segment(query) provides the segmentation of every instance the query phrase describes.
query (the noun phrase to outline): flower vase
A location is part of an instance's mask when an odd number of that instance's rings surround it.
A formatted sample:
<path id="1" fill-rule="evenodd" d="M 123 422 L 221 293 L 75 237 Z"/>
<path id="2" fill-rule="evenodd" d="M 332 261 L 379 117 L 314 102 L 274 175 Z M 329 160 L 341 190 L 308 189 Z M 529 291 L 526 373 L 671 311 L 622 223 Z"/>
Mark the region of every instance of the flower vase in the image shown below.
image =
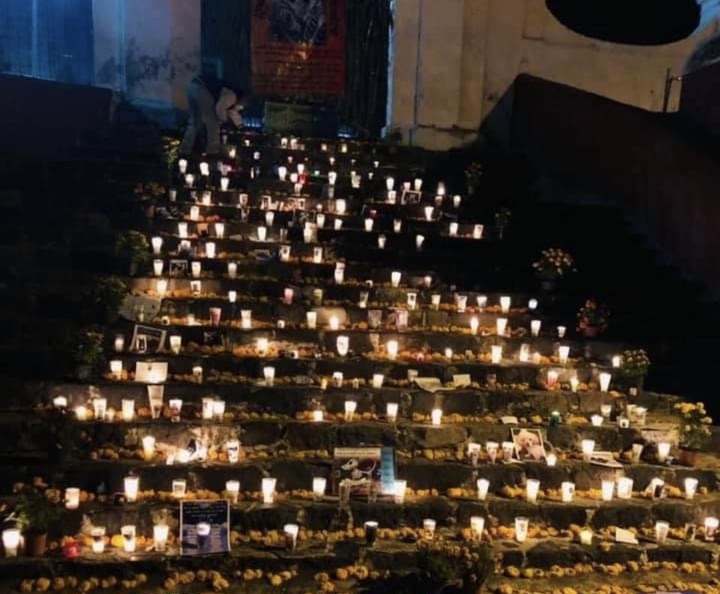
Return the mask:
<path id="1" fill-rule="evenodd" d="M 46 554 L 47 548 L 47 533 L 26 533 L 26 552 L 28 556 L 35 557 L 40 557 Z"/>
<path id="2" fill-rule="evenodd" d="M 693 467 L 696 465 L 698 452 L 697 450 L 684 447 L 680 447 L 679 451 L 678 460 L 679 464 L 689 467 Z"/>

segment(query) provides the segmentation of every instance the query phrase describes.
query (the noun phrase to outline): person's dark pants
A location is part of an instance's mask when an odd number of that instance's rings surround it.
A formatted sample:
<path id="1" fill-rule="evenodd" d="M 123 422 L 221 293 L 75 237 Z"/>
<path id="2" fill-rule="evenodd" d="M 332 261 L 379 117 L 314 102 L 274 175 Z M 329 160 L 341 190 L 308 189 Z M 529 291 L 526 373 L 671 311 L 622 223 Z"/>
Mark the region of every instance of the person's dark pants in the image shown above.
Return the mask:
<path id="1" fill-rule="evenodd" d="M 197 80 L 193 80 L 189 85 L 187 90 L 190 116 L 187 129 L 179 150 L 181 154 L 189 154 L 195 151 L 204 152 L 210 154 L 218 154 L 220 149 L 220 123 L 216 115 L 214 98 L 205 86 Z"/>

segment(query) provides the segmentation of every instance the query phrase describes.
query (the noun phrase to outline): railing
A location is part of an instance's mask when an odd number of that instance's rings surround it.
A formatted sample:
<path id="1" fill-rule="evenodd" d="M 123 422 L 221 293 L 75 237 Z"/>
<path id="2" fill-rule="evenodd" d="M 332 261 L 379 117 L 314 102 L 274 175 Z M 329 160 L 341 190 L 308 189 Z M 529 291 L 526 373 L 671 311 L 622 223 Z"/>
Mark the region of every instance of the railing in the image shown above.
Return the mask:
<path id="1" fill-rule="evenodd" d="M 720 296 L 720 167 L 683 128 L 674 124 L 673 116 L 652 113 L 563 85 L 522 74 L 515 80 L 513 117 L 511 133 L 513 146 L 528 156 L 532 163 L 548 175 L 562 180 L 567 185 L 603 196 L 624 209 L 638 224 L 642 225 L 665 259 L 689 278 L 702 282 L 714 298 Z"/>

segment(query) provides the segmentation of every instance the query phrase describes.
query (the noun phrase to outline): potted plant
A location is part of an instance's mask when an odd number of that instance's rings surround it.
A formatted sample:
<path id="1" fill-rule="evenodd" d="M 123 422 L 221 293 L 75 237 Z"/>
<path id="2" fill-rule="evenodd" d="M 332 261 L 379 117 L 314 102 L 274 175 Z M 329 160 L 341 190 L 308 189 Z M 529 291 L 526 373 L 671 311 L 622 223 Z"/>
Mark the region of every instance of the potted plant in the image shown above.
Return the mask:
<path id="1" fill-rule="evenodd" d="M 709 445 L 712 435 L 711 429 L 712 419 L 707 413 L 703 403 L 679 402 L 673 406 L 674 412 L 679 415 L 681 420 L 679 428 L 680 438 L 680 451 L 679 462 L 687 466 L 694 466 L 698 452 L 704 449 Z"/>
<path id="2" fill-rule="evenodd" d="M 643 349 L 633 349 L 631 350 L 625 350 L 622 355 L 622 361 L 618 376 L 619 383 L 628 384 L 626 385 L 642 389 L 645 377 L 651 363 L 647 352 Z"/>
<path id="3" fill-rule="evenodd" d="M 536 276 L 538 277 L 544 290 L 552 290 L 559 280 L 576 271 L 574 260 L 572 256 L 567 252 L 559 248 L 547 248 L 542 251 L 539 259 L 532 263 L 532 267 Z"/>
<path id="4" fill-rule="evenodd" d="M 128 271 L 129 276 L 135 276 L 150 259 L 150 246 L 144 234 L 134 230 L 127 230 L 119 234 L 116 239 L 115 248 L 115 253 L 121 268 Z"/>
<path id="5" fill-rule="evenodd" d="M 478 544 L 467 544 L 463 546 L 438 541 L 420 542 L 418 551 L 417 562 L 421 581 L 425 591 L 438 593 L 453 592 L 459 594 L 475 594 L 481 592 L 483 585 L 492 571 L 494 565 L 489 547 Z"/>
<path id="6" fill-rule="evenodd" d="M 21 526 L 25 536 L 26 544 L 26 551 L 29 556 L 42 556 L 47 551 L 47 535 L 51 526 L 60 520 L 62 512 L 60 507 L 55 503 L 50 501 L 44 492 L 33 491 L 24 495 L 16 507 L 17 521 Z"/>
<path id="7" fill-rule="evenodd" d="M 578 318 L 577 329 L 578 333 L 587 338 L 594 338 L 601 334 L 607 329 L 608 319 L 610 314 L 607 308 L 593 299 L 588 299 L 578 312 L 577 317 Z"/>
<path id="8" fill-rule="evenodd" d="M 104 355 L 102 347 L 103 334 L 90 330 L 85 330 L 80 332 L 77 341 L 74 354 L 76 376 L 80 379 L 86 379 L 99 369 L 100 365 L 104 360 Z"/>
<path id="9" fill-rule="evenodd" d="M 128 286 L 120 279 L 114 276 L 98 278 L 85 294 L 84 299 L 86 310 L 86 321 L 91 322 L 99 321 L 110 324 L 117 320 L 119 309 L 129 292 Z"/>

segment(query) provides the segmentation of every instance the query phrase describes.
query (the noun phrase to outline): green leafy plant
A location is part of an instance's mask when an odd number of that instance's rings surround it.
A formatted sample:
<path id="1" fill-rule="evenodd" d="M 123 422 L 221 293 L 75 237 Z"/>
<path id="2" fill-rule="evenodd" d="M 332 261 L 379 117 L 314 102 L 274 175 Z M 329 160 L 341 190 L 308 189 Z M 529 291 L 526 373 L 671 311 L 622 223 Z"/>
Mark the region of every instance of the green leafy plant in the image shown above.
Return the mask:
<path id="1" fill-rule="evenodd" d="M 172 168 L 179 157 L 180 140 L 176 138 L 168 136 L 163 136 L 162 140 L 163 142 L 163 156 L 168 168 Z"/>
<path id="2" fill-rule="evenodd" d="M 647 374 L 651 362 L 647 353 L 644 349 L 635 349 L 631 350 L 625 350 L 622 355 L 621 373 L 627 376 L 642 376 Z"/>
<path id="3" fill-rule="evenodd" d="M 484 172 L 483 166 L 477 162 L 471 162 L 465 170 L 465 177 L 468 188 L 473 188 L 477 186 Z"/>
<path id="4" fill-rule="evenodd" d="M 417 564 L 423 584 L 428 586 L 428 591 L 437 590 L 442 587 L 452 585 L 469 594 L 476 592 L 489 576 L 493 568 L 493 560 L 489 546 L 477 544 L 471 544 L 461 545 L 438 541 L 419 542 L 418 549 Z"/>
<path id="5" fill-rule="evenodd" d="M 102 347 L 102 343 L 103 337 L 102 333 L 91 330 L 84 330 L 79 333 L 76 343 L 74 354 L 74 358 L 75 362 L 78 367 L 87 367 L 91 370 L 96 370 L 104 360 L 104 355 Z"/>
<path id="6" fill-rule="evenodd" d="M 539 259 L 532 263 L 532 267 L 538 277 L 545 280 L 557 280 L 566 276 L 571 273 L 576 271 L 574 259 L 568 252 L 559 248 L 548 248 L 541 251 L 541 255 Z"/>
<path id="7" fill-rule="evenodd" d="M 62 513 L 61 507 L 48 499 L 44 492 L 34 490 L 23 495 L 15 509 L 18 523 L 25 532 L 33 534 L 42 534 L 47 533 L 50 527 L 61 519 Z"/>
<path id="8" fill-rule="evenodd" d="M 118 311 L 129 291 L 128 286 L 120 279 L 114 276 L 98 278 L 85 295 L 88 313 L 92 313 L 92 317 L 87 318 L 91 322 L 105 322 L 110 323 L 116 320 Z"/>
<path id="9" fill-rule="evenodd" d="M 678 402 L 673 407 L 673 411 L 680 417 L 681 421 L 679 428 L 680 434 L 680 443 L 682 447 L 693 450 L 701 450 L 707 447 L 712 436 L 711 426 L 713 421 L 705 409 L 704 403 Z"/>
<path id="10" fill-rule="evenodd" d="M 138 270 L 150 260 L 150 247 L 145 235 L 137 231 L 131 230 L 126 230 L 117 235 L 115 245 L 115 250 L 116 256 L 121 264 L 131 275 L 135 274 Z"/>
<path id="11" fill-rule="evenodd" d="M 588 299 L 585 303 L 579 310 L 577 316 L 578 321 L 577 326 L 578 333 L 586 333 L 591 330 L 601 334 L 607 329 L 608 321 L 610 314 L 608 308 L 594 299 Z"/>

